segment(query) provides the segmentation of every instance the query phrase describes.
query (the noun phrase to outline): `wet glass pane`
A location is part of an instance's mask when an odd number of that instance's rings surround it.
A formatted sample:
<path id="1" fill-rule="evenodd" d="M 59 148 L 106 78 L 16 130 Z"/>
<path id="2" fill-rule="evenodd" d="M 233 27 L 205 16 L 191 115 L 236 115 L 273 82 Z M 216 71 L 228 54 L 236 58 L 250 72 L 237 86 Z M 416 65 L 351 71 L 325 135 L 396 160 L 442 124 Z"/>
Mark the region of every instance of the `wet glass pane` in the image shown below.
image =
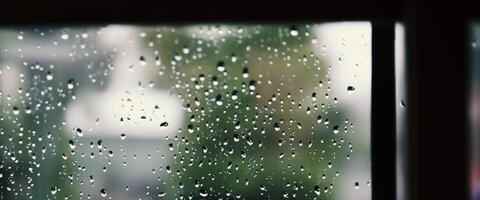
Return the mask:
<path id="1" fill-rule="evenodd" d="M 407 193 L 407 161 L 407 151 L 409 147 L 407 143 L 407 111 L 408 111 L 406 102 L 407 98 L 406 64 L 405 41 L 405 27 L 403 23 L 395 23 L 395 76 L 396 80 L 395 84 L 396 88 L 396 134 L 397 132 L 396 141 L 396 166 L 397 174 L 396 172 L 397 186 L 396 190 L 397 192 L 397 200 L 408 200 Z"/>
<path id="2" fill-rule="evenodd" d="M 471 37 L 471 54 L 472 62 L 471 60 L 472 68 L 472 81 L 470 105 L 470 118 L 472 127 L 471 134 L 472 132 L 471 141 L 472 141 L 470 169 L 470 181 L 472 200 L 480 200 L 480 49 L 478 45 L 480 44 L 478 40 L 480 39 L 480 24 L 474 22 L 472 26 Z"/>
<path id="3" fill-rule="evenodd" d="M 313 24 L 224 24 L 138 26 L 122 25 L 58 27 L 17 27 L 0 29 L 0 199 L 279 199 L 286 198 L 309 199 L 370 199 L 370 123 L 371 25 L 367 22 Z"/>

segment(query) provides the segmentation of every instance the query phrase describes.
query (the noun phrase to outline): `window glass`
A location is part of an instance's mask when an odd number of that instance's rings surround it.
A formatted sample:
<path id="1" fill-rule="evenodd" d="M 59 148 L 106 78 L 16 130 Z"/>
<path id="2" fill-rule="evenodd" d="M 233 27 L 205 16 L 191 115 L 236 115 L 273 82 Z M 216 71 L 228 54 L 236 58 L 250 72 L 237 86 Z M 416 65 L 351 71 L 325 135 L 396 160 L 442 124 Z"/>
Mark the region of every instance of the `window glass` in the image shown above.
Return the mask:
<path id="1" fill-rule="evenodd" d="M 403 23 L 396 23 L 395 28 L 395 73 L 396 83 L 395 81 L 396 89 L 396 116 L 397 124 L 396 129 L 397 133 L 396 142 L 397 147 L 396 149 L 397 153 L 396 158 L 397 176 L 396 174 L 397 182 L 397 200 L 406 200 L 407 198 L 406 194 L 407 186 L 406 188 L 407 166 L 407 150 L 409 147 L 407 144 L 407 133 L 406 126 L 407 122 L 406 118 L 407 112 L 407 106 L 406 102 L 407 98 L 407 90 L 406 92 L 407 85 L 405 67 L 406 58 L 405 51 L 405 28 Z"/>
<path id="2" fill-rule="evenodd" d="M 370 168 L 371 27 L 369 22 L 339 22 L 316 24 L 226 24 L 137 26 L 121 25 L 78 27 L 21 27 L 0 29 L 0 199 L 279 199 L 286 198 L 309 199 L 371 199 Z"/>
<path id="3" fill-rule="evenodd" d="M 480 200 L 480 50 L 478 46 L 480 44 L 478 40 L 480 37 L 480 24 L 474 23 L 472 26 L 472 30 L 471 34 L 472 38 L 471 45 L 471 53 L 472 75 L 471 100 L 470 109 L 472 130 L 471 131 L 472 135 L 471 137 L 472 141 L 471 156 L 470 173 L 471 191 L 472 199 L 476 200 Z"/>

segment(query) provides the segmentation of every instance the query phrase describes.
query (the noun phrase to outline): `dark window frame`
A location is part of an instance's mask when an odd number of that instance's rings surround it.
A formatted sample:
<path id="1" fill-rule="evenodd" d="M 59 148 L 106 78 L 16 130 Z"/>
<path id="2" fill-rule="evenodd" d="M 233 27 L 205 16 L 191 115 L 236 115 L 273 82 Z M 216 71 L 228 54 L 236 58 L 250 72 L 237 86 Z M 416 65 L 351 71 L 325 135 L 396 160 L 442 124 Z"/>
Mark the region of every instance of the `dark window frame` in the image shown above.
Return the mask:
<path id="1" fill-rule="evenodd" d="M 452 2 L 401 0 L 384 1 L 380 0 L 346 0 L 307 2 L 302 0 L 293 2 L 244 0 L 239 2 L 231 1 L 192 2 L 172 1 L 142 1 L 129 2 L 114 1 L 50 2 L 39 1 L 31 2 L 11 2 L 3 4 L 5 10 L 0 13 L 0 26 L 61 25 L 79 25 L 117 23 L 146 24 L 168 24 L 210 22 L 241 22 L 252 23 L 323 21 L 367 20 L 372 22 L 372 150 L 372 194 L 374 200 L 394 199 L 396 195 L 395 164 L 395 93 L 393 45 L 394 23 L 398 21 L 405 23 L 407 43 L 407 118 L 408 161 L 406 177 L 407 199 L 469 199 L 468 170 L 469 126 L 467 106 L 470 88 L 470 81 L 467 51 L 469 20 L 475 17 L 475 7 L 463 1 Z M 443 88 L 443 82 L 448 82 L 450 88 Z"/>

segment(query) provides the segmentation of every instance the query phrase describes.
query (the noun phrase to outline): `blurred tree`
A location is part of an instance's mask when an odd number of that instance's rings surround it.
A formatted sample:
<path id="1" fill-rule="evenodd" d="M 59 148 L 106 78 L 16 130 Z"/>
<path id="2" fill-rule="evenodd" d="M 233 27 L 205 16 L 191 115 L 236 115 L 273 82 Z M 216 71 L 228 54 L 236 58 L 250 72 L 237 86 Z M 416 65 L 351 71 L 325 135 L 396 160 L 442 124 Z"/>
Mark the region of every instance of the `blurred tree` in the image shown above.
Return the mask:
<path id="1" fill-rule="evenodd" d="M 183 101 L 187 116 L 185 124 L 172 143 L 174 156 L 173 166 L 163 166 L 169 174 L 163 185 L 165 195 L 170 199 L 182 197 L 228 198 L 237 197 L 247 199 L 294 197 L 305 199 L 314 199 L 322 192 L 322 198 L 328 199 L 334 197 L 333 188 L 340 165 L 347 157 L 349 145 L 344 139 L 344 132 L 347 128 L 344 114 L 337 106 L 335 97 L 329 97 L 330 87 L 329 68 L 315 50 L 319 46 L 314 46 L 311 41 L 318 39 L 309 32 L 312 27 L 308 25 L 293 26 L 275 25 L 256 25 L 234 26 L 189 26 L 151 30 L 150 35 L 160 35 L 162 39 L 158 40 L 158 55 L 162 62 L 160 81 L 173 87 L 175 92 Z"/>

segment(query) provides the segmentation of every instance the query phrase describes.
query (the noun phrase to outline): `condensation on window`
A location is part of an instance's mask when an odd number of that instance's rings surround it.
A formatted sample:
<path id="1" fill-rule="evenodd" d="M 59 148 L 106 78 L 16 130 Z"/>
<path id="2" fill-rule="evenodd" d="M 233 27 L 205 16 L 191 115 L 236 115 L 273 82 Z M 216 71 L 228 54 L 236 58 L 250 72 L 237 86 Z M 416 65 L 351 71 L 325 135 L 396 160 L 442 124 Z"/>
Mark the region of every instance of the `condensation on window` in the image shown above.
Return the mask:
<path id="1" fill-rule="evenodd" d="M 222 24 L 137 26 L 127 25 L 57 27 L 17 27 L 0 29 L 0 199 L 285 199 L 371 199 L 370 155 L 371 27 L 369 22 L 337 22 L 317 24 Z"/>

